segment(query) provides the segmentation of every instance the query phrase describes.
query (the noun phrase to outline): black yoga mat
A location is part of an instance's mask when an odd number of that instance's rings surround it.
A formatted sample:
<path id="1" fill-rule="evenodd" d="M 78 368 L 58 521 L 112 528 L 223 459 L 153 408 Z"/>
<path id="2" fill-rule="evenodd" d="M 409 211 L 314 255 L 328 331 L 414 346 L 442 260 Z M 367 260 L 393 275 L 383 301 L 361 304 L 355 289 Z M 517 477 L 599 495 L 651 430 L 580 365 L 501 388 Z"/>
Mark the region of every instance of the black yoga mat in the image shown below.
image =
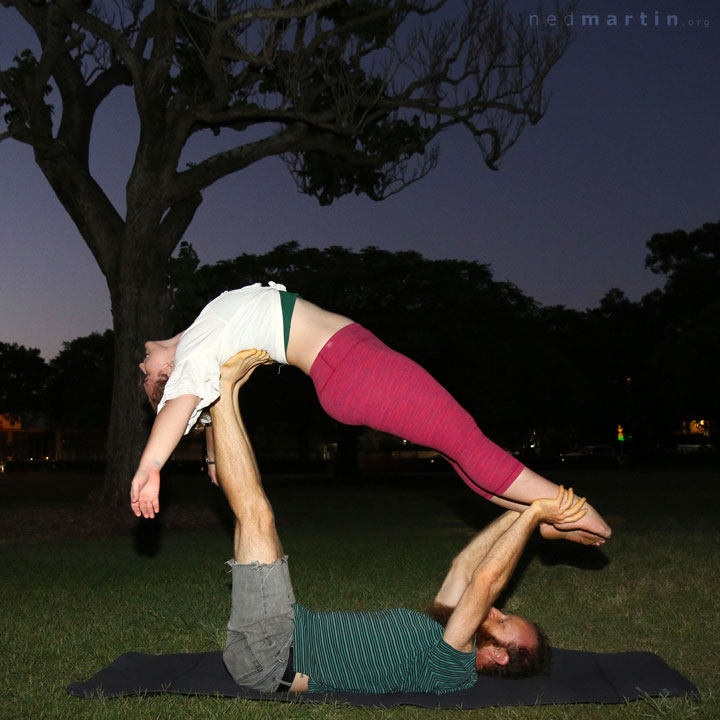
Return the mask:
<path id="1" fill-rule="evenodd" d="M 442 695 L 422 693 L 371 694 L 339 693 L 290 695 L 286 693 L 265 694 L 237 685 L 225 669 L 221 652 L 157 655 L 127 652 L 87 681 L 70 684 L 66 692 L 79 697 L 117 697 L 134 694 L 172 693 L 194 695 L 215 695 L 277 701 L 338 701 L 358 705 L 384 707 L 404 704 L 433 708 L 473 708 L 493 706 L 580 703 L 620 703 L 646 696 L 698 696 L 697 688 L 681 674 L 668 666 L 662 658 L 650 652 L 596 653 L 583 651 L 555 649 L 550 675 L 521 679 L 503 679 L 481 676 L 474 688 Z"/>

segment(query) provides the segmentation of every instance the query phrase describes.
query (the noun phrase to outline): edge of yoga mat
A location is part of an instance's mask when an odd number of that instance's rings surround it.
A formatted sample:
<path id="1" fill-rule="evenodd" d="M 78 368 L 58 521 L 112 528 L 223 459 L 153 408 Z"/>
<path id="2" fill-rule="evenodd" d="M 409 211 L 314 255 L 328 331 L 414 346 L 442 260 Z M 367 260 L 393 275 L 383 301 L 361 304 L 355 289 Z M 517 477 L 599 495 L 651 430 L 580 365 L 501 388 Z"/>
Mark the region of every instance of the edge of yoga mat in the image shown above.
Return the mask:
<path id="1" fill-rule="evenodd" d="M 549 675 L 518 679 L 504 679 L 481 676 L 474 688 L 442 695 L 418 693 L 369 694 L 347 693 L 267 694 L 237 685 L 225 669 L 220 652 L 155 655 L 128 652 L 86 681 L 73 683 L 66 688 L 69 694 L 82 698 L 104 697 L 109 698 L 140 694 L 144 695 L 165 693 L 220 696 L 282 702 L 335 702 L 378 707 L 390 707 L 402 704 L 441 709 L 550 704 L 593 703 L 616 704 L 651 696 L 699 698 L 698 689 L 679 672 L 669 667 L 662 658 L 651 652 L 596 653 L 574 650 L 554 649 L 552 670 Z"/>

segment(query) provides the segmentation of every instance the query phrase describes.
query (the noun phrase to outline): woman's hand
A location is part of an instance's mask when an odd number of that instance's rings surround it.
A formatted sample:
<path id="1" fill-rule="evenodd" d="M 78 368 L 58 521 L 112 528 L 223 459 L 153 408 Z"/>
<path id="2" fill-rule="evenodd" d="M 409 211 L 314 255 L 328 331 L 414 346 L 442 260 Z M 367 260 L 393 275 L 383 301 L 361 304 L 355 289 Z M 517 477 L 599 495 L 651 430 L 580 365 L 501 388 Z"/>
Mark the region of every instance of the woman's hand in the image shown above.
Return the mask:
<path id="1" fill-rule="evenodd" d="M 149 467 L 151 468 L 139 468 L 136 472 L 131 485 L 131 509 L 137 517 L 154 518 L 159 509 L 160 468 Z"/>
<path id="2" fill-rule="evenodd" d="M 569 527 L 587 514 L 586 502 L 585 498 L 576 499 L 572 487 L 568 491 L 561 485 L 555 498 L 540 498 L 533 501 L 530 507 L 538 514 L 539 521 L 556 525 L 565 524 Z"/>

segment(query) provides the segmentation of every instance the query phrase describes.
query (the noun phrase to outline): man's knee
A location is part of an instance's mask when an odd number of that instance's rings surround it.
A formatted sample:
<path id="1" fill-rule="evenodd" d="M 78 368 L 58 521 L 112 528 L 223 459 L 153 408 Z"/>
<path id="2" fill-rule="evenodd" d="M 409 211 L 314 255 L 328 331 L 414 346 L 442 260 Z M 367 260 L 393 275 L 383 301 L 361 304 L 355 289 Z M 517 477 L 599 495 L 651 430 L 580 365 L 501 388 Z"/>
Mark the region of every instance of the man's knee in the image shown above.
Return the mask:
<path id="1" fill-rule="evenodd" d="M 238 518 L 239 528 L 246 542 L 250 541 L 254 538 L 268 540 L 272 540 L 277 538 L 277 532 L 275 524 L 275 518 L 271 508 L 265 508 L 259 505 L 254 511 L 250 511 Z"/>
<path id="2" fill-rule="evenodd" d="M 274 512 L 269 502 L 266 498 L 260 498 L 253 502 L 246 502 L 237 510 L 236 515 L 237 519 L 244 525 L 251 523 L 259 528 L 274 530 L 275 524 Z"/>

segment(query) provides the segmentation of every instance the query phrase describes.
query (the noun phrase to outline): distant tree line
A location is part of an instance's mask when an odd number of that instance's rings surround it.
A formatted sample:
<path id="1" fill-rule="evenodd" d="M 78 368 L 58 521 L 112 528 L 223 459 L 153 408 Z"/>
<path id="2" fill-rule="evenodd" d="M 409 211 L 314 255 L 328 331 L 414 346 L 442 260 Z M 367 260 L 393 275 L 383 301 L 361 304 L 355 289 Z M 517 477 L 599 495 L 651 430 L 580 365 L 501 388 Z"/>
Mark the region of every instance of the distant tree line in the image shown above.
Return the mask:
<path id="1" fill-rule="evenodd" d="M 255 282 L 279 281 L 309 300 L 364 324 L 392 347 L 421 362 L 467 408 L 489 435 L 505 446 L 527 450 L 530 437 L 549 455 L 575 444 L 613 441 L 620 423 L 639 449 L 667 441 L 683 420 L 702 418 L 709 424 L 719 417 L 720 388 L 716 360 L 720 353 L 720 223 L 708 223 L 696 230 L 656 234 L 648 242 L 647 268 L 665 277 L 665 285 L 633 303 L 621 290 L 611 289 L 596 308 L 578 312 L 562 306 L 542 306 L 510 283 L 495 281 L 487 264 L 460 260 L 430 260 L 413 251 L 391 252 L 372 247 L 356 252 L 341 247 L 303 248 L 291 241 L 261 255 L 249 254 L 203 266 L 191 246 L 183 242 L 178 256 L 169 262 L 167 278 L 172 297 L 172 322 L 176 332 L 188 326 L 206 303 L 221 292 Z M 113 334 L 111 330 L 66 342 L 58 356 L 46 364 L 38 350 L 0 342 L 0 414 L 47 413 L 55 426 L 75 429 L 107 427 L 112 389 Z M 319 407 L 310 380 L 293 368 L 268 367 L 260 369 L 243 394 L 244 412 L 261 448 L 285 443 L 301 457 L 310 452 L 311 438 L 321 437 L 351 448 L 358 430 L 337 425 Z"/>

